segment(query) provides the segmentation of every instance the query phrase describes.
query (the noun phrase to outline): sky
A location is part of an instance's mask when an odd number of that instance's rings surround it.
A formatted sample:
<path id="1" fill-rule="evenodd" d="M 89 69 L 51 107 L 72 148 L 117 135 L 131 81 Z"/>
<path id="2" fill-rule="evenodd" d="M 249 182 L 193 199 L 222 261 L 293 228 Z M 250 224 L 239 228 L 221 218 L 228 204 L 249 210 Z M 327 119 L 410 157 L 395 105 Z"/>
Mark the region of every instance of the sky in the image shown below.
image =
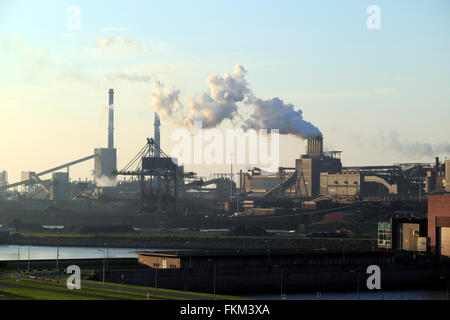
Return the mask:
<path id="1" fill-rule="evenodd" d="M 252 91 L 264 99 L 277 97 L 303 111 L 303 117 L 322 131 L 326 150 L 342 150 L 343 166 L 366 165 L 385 165 L 404 162 L 433 162 L 435 156 L 450 157 L 450 2 L 445 0 L 415 1 L 332 1 L 220 1 L 100 1 L 42 1 L 0 0 L 0 171 L 8 170 L 10 182 L 19 181 L 21 171 L 42 171 L 92 154 L 94 148 L 107 146 L 108 88 L 115 90 L 115 140 L 118 151 L 118 169 L 123 168 L 144 145 L 146 137 L 153 136 L 152 78 L 180 91 L 180 99 L 185 102 L 207 90 L 206 79 L 208 75 L 220 75 L 233 72 L 234 65 L 242 65 L 247 72 L 246 78 Z M 305 141 L 292 136 L 281 136 L 280 141 L 280 165 L 290 167 L 305 150 Z M 174 144 L 170 137 L 178 124 L 162 118 L 161 148 L 169 154 Z M 71 179 L 91 179 L 93 160 L 70 168 Z M 193 170 L 206 177 L 212 172 L 229 172 L 229 165 L 187 166 L 186 170 Z M 371 15 L 365 11 L 371 4 L 380 7 L 380 29 L 368 29 L 366 22 Z M 74 11 L 67 10 L 74 6 L 79 12 L 79 25 L 73 23 Z M 220 126 L 221 131 L 234 126 L 226 119 Z M 247 169 L 249 164 L 235 167 Z"/>

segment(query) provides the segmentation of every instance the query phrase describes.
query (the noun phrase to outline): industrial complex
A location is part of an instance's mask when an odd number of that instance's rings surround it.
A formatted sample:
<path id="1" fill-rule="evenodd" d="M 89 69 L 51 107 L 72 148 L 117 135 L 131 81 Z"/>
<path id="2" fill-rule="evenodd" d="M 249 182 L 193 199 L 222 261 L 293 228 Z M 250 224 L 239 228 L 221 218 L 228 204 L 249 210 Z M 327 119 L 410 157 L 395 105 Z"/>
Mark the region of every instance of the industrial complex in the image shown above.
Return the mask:
<path id="1" fill-rule="evenodd" d="M 211 267 L 220 276 L 221 290 L 233 292 L 239 282 L 236 274 L 244 272 L 250 280 L 245 290 L 258 290 L 263 284 L 255 272 L 266 276 L 265 288 L 275 287 L 277 270 L 283 267 L 292 284 L 314 288 L 318 284 L 310 278 L 320 270 L 319 282 L 325 282 L 330 272 L 339 273 L 344 278 L 359 265 L 379 263 L 389 270 L 387 278 L 405 283 L 413 278 L 419 282 L 427 282 L 449 273 L 448 263 L 438 264 L 450 256 L 450 160 L 442 161 L 436 157 L 433 163 L 397 163 L 390 166 L 344 166 L 341 161 L 341 151 L 324 151 L 324 138 L 320 135 L 307 138 L 306 153 L 292 160 L 292 167 L 280 167 L 276 173 L 265 173 L 257 166 L 245 172 L 214 173 L 209 177 L 199 177 L 196 172 L 188 172 L 165 152 L 160 143 L 160 118 L 155 112 L 154 137 L 143 137 L 143 146 L 122 169 L 117 167 L 117 151 L 114 144 L 114 90 L 109 88 L 108 139 L 107 148 L 95 148 L 92 154 L 41 172 L 22 172 L 20 182 L 9 182 L 7 171 L 0 171 L 0 221 L 3 236 L 26 231 L 56 232 L 39 228 L 44 225 L 61 225 L 57 232 L 99 234 L 98 243 L 120 241 L 120 245 L 142 247 L 148 242 L 149 247 L 186 248 L 175 252 L 137 251 L 137 262 L 150 270 L 109 272 L 107 278 L 114 282 L 122 281 L 119 274 L 127 274 L 128 284 L 152 285 L 153 270 L 163 269 L 159 279 L 167 288 L 180 289 L 184 286 L 200 291 L 209 290 Z M 92 180 L 74 181 L 70 179 L 70 167 L 91 159 L 94 163 Z M 141 236 L 105 238 L 106 233 L 140 232 Z M 413 262 L 423 261 L 414 277 L 408 273 Z M 88 241 L 90 245 L 96 243 L 96 238 L 83 239 L 72 236 L 71 241 Z M 44 245 L 50 239 L 33 239 Z M 10 237 L 9 243 L 22 239 Z"/>
<path id="2" fill-rule="evenodd" d="M 237 212 L 252 200 L 262 204 L 255 207 L 265 208 L 264 201 L 272 204 L 277 201 L 298 208 L 316 206 L 322 202 L 345 203 L 364 200 L 399 200 L 418 199 L 427 195 L 450 192 L 450 164 L 450 160 L 441 161 L 437 157 L 433 163 L 400 163 L 389 166 L 372 166 L 350 167 L 343 166 L 340 158 L 342 151 L 324 151 L 323 136 L 307 138 L 307 152 L 291 162 L 293 167 L 280 167 L 277 173 L 262 174 L 260 169 L 255 167 L 247 172 L 214 173 L 208 178 L 200 177 L 194 172 L 184 172 L 184 168 L 173 163 L 170 156 L 163 151 L 160 145 L 160 118 L 155 112 L 154 137 L 146 140 L 144 147 L 123 169 L 117 168 L 117 150 L 114 145 L 114 90 L 109 88 L 108 97 L 109 108 L 108 119 L 108 135 L 107 148 L 94 148 L 93 154 L 41 172 L 26 171 L 21 173 L 21 181 L 9 183 L 7 171 L 0 171 L 0 200 L 5 201 L 36 200 L 51 201 L 57 208 L 62 202 L 71 208 L 74 201 L 80 204 L 88 199 L 97 200 L 101 198 L 115 200 L 139 200 L 144 207 L 147 198 L 152 195 L 159 197 L 158 208 L 160 213 L 162 208 L 169 198 L 207 199 L 220 201 L 231 199 L 227 205 L 228 211 L 234 205 Z M 71 181 L 69 174 L 69 167 L 94 159 L 93 176 L 92 181 Z M 120 176 L 129 176 L 129 178 L 118 183 Z M 238 185 L 230 177 L 234 175 L 238 176 Z M 234 197 L 239 197 L 239 201 L 230 201 Z M 181 206 L 177 209 L 184 212 Z"/>

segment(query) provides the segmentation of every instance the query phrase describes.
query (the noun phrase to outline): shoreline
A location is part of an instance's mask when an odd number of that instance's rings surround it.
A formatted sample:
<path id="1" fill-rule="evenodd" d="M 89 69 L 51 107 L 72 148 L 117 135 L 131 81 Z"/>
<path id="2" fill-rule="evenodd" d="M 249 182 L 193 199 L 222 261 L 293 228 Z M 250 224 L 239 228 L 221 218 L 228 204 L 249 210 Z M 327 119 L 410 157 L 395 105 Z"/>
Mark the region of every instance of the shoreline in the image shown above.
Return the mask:
<path id="1" fill-rule="evenodd" d="M 281 249 L 292 248 L 300 250 L 316 250 L 320 247 L 320 251 L 342 251 L 343 243 L 346 251 L 379 251 L 376 247 L 376 239 L 362 238 L 313 238 L 282 236 L 237 236 L 215 235 L 181 234 L 137 234 L 127 235 L 96 234 L 76 235 L 66 234 L 58 236 L 57 234 L 46 234 L 18 233 L 11 236 L 0 238 L 0 245 L 23 245 L 73 247 L 103 247 L 106 243 L 108 247 L 115 248 L 128 248 L 137 247 L 141 248 L 182 249 L 202 249 L 206 248 L 215 249 Z"/>

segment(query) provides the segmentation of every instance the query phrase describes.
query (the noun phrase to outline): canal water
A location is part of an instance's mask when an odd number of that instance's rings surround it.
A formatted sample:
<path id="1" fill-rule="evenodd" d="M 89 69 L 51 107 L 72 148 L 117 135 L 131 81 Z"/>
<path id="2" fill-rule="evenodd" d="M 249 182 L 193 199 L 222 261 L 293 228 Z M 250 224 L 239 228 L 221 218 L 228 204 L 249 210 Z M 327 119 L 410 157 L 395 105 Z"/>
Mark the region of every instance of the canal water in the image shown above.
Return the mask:
<path id="1" fill-rule="evenodd" d="M 59 251 L 59 259 L 72 259 L 95 258 L 103 258 L 103 253 L 107 253 L 109 258 L 137 258 L 137 254 L 131 253 L 131 251 L 144 250 L 160 251 L 163 249 L 123 248 L 90 247 L 61 247 L 41 246 L 29 246 L 7 245 L 0 245 L 0 261 L 9 260 L 28 260 L 28 252 L 30 260 L 35 260 L 56 259 L 57 252 Z"/>

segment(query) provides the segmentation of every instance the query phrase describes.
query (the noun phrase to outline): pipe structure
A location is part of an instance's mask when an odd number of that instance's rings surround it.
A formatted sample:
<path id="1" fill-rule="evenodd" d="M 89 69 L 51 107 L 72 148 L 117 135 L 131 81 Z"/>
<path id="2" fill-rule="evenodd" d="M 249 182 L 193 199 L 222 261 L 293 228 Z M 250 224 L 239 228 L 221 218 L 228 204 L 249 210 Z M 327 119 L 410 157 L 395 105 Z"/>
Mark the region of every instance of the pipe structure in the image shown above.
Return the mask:
<path id="1" fill-rule="evenodd" d="M 36 178 L 37 177 L 48 174 L 61 169 L 69 167 L 88 160 L 92 159 L 96 157 L 96 155 L 90 155 L 90 156 L 79 159 L 59 166 L 55 167 L 51 169 L 40 172 L 35 174 Z M 33 179 L 28 179 L 30 180 L 26 180 L 11 184 L 5 186 L 5 189 L 7 189 L 22 185 L 28 183 L 34 182 L 37 180 Z"/>

